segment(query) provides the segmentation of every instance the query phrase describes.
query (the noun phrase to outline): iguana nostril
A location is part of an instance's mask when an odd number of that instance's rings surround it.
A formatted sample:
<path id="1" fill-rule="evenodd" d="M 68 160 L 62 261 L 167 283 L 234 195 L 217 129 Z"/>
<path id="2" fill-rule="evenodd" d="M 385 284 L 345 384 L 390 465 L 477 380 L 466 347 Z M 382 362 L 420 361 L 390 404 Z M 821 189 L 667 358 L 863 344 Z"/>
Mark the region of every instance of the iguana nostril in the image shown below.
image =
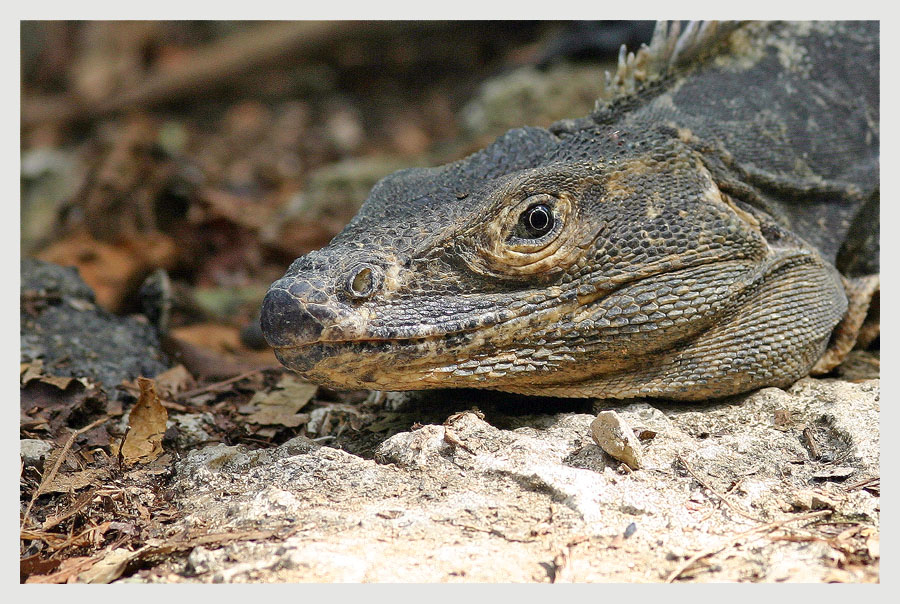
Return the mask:
<path id="1" fill-rule="evenodd" d="M 268 292 L 264 299 L 261 310 L 260 325 L 264 336 L 269 345 L 276 348 L 308 343 L 317 341 L 323 330 L 322 315 L 322 313 L 312 313 L 310 309 L 316 305 L 307 305 L 299 302 L 297 298 L 282 289 L 273 286 Z"/>
<path id="2" fill-rule="evenodd" d="M 357 300 L 362 300 L 367 298 L 374 294 L 381 285 L 383 277 L 382 272 L 376 267 L 369 265 L 356 266 L 351 272 L 346 283 L 346 290 L 350 297 Z"/>

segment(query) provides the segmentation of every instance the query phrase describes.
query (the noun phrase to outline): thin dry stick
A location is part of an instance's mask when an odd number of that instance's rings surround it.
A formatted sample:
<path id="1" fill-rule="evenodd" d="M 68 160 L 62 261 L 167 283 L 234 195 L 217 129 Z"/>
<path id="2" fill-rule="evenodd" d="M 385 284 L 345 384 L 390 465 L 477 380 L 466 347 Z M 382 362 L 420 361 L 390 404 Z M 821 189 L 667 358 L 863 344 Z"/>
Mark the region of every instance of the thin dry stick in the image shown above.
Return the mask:
<path id="1" fill-rule="evenodd" d="M 77 499 L 73 506 L 61 515 L 47 519 L 41 526 L 42 530 L 47 531 L 56 526 L 77 513 L 91 501 L 97 492 L 97 487 L 84 493 L 79 497 Z"/>
<path id="2" fill-rule="evenodd" d="M 98 530 L 111 523 L 110 522 L 106 522 L 99 525 L 93 525 L 77 534 L 71 534 L 64 542 L 53 545 L 48 544 L 51 550 L 58 551 L 65 548 L 87 534 Z"/>
<path id="3" fill-rule="evenodd" d="M 847 491 L 851 491 L 858 488 L 863 488 L 871 485 L 875 483 L 880 481 L 880 476 L 873 477 L 867 478 L 853 484 L 844 487 Z"/>
<path id="4" fill-rule="evenodd" d="M 38 487 L 35 491 L 23 516 L 22 521 L 20 526 L 20 530 L 24 529 L 26 523 L 31 510 L 37 498 L 42 492 L 45 485 L 50 483 L 55 477 L 68 451 L 78 436 L 94 428 L 110 419 L 110 416 L 105 416 L 80 429 L 73 432 L 61 451 L 50 473 L 45 475 L 42 479 Z"/>
<path id="5" fill-rule="evenodd" d="M 823 510 L 807 514 L 770 523 L 755 527 L 730 538 L 717 546 L 700 552 L 691 557 L 677 569 L 670 574 L 666 580 L 666 583 L 672 583 L 675 579 L 696 562 L 703 558 L 717 553 L 725 549 L 734 545 L 746 537 L 756 533 L 761 533 L 770 532 L 790 523 L 809 519 L 832 514 L 832 510 Z"/>
<path id="6" fill-rule="evenodd" d="M 184 401 L 194 396 L 226 386 L 235 382 L 243 380 L 264 370 L 265 369 L 254 369 L 236 376 L 217 382 L 205 385 L 192 390 L 175 395 L 176 400 Z"/>
<path id="7" fill-rule="evenodd" d="M 727 506 L 730 509 L 736 513 L 746 518 L 759 522 L 764 522 L 764 520 L 753 516 L 743 511 L 730 501 L 725 495 L 720 493 L 701 478 L 681 455 L 676 455 L 676 459 L 678 459 L 695 480 L 697 480 L 701 485 L 721 499 Z"/>

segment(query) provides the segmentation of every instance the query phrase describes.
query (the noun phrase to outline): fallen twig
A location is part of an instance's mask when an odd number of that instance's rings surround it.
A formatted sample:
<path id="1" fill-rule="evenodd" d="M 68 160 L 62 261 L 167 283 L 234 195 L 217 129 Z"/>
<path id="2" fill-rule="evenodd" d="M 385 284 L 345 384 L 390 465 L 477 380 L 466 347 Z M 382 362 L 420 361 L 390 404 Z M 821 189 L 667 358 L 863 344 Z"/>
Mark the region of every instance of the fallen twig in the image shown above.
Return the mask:
<path id="1" fill-rule="evenodd" d="M 42 530 L 46 531 L 56 526 L 77 513 L 87 505 L 96 495 L 96 488 L 84 493 L 76 499 L 75 503 L 65 512 L 59 515 L 47 519 L 41 526 Z"/>
<path id="2" fill-rule="evenodd" d="M 726 504 L 729 509 L 744 517 L 757 522 L 765 522 L 764 520 L 751 515 L 743 511 L 730 501 L 725 495 L 720 493 L 699 476 L 688 463 L 684 457 L 680 455 L 676 455 L 676 459 L 682 464 L 691 476 L 705 488 L 715 495 Z"/>
<path id="3" fill-rule="evenodd" d="M 455 433 L 445 426 L 444 429 L 444 436 L 443 440 L 449 444 L 454 447 L 458 447 L 464 450 L 473 455 L 477 455 L 477 452 L 472 449 L 459 439 L 455 434 Z"/>
<path id="4" fill-rule="evenodd" d="M 71 535 L 64 541 L 56 544 L 48 543 L 48 546 L 55 551 L 61 550 L 76 542 L 86 535 L 99 531 L 103 532 L 107 530 L 111 522 L 105 522 L 98 525 L 93 525 L 82 531 L 77 534 Z"/>
<path id="5" fill-rule="evenodd" d="M 53 467 L 49 473 L 44 475 L 39 485 L 33 494 L 28 506 L 22 518 L 20 530 L 24 529 L 26 523 L 31 510 L 37 498 L 42 492 L 45 485 L 50 484 L 55 477 L 67 453 L 78 436 L 96 427 L 109 420 L 111 416 L 105 416 L 72 433 L 70 437 L 59 454 Z"/>
<path id="6" fill-rule="evenodd" d="M 233 383 L 240 381 L 258 373 L 262 372 L 265 368 L 260 368 L 245 372 L 233 377 L 221 381 L 208 384 L 179 394 L 174 397 L 178 400 L 184 401 L 200 394 L 217 390 Z"/>
<path id="7" fill-rule="evenodd" d="M 806 426 L 802 433 L 805 443 L 812 459 L 817 460 L 821 458 L 821 451 L 816 440 L 813 430 L 810 426 Z"/>
<path id="8" fill-rule="evenodd" d="M 719 552 L 736 544 L 746 537 L 758 533 L 763 533 L 770 532 L 790 523 L 832 514 L 833 510 L 822 510 L 806 514 L 769 523 L 750 529 L 732 537 L 717 546 L 704 550 L 692 556 L 668 576 L 665 583 L 671 583 L 679 576 L 696 562 L 701 559 Z"/>
<path id="9" fill-rule="evenodd" d="M 864 479 L 860 481 L 845 487 L 846 491 L 851 491 L 860 488 L 865 488 L 873 485 L 880 482 L 880 476 L 877 476 Z"/>

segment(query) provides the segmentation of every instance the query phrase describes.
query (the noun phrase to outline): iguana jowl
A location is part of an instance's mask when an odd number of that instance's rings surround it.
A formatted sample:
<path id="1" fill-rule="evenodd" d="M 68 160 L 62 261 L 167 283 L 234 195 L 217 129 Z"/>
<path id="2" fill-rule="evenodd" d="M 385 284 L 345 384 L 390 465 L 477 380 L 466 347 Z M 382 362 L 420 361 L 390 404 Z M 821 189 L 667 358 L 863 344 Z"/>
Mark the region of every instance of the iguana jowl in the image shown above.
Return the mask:
<path id="1" fill-rule="evenodd" d="M 337 387 L 388 390 L 470 387 L 543 395 L 624 398 L 646 396 L 693 400 L 729 395 L 765 386 L 786 386 L 814 369 L 829 370 L 852 348 L 878 284 L 879 132 L 879 27 L 877 22 L 692 24 L 684 31 L 661 23 L 649 47 L 621 60 L 614 84 L 619 92 L 587 117 L 540 128 L 514 129 L 477 154 L 439 168 L 405 170 L 386 177 L 374 188 L 358 215 L 328 246 L 298 259 L 269 290 L 262 308 L 262 330 L 281 362 L 312 381 Z"/>

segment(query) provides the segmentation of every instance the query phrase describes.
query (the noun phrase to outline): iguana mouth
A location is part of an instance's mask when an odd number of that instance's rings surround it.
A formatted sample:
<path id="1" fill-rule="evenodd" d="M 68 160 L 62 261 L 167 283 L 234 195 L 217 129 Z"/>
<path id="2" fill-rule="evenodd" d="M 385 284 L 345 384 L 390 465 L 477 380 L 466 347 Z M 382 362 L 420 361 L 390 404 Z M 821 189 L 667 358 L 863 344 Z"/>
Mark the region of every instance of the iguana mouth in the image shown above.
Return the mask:
<path id="1" fill-rule="evenodd" d="M 388 319 L 367 317 L 364 311 L 357 308 L 347 308 L 339 304 L 318 304 L 297 298 L 284 289 L 272 287 L 264 300 L 261 323 L 265 335 L 270 345 L 276 349 L 306 349 L 317 344 L 326 345 L 334 348 L 353 345 L 368 346 L 392 344 L 396 346 L 440 340 L 485 329 L 516 317 L 518 313 L 506 309 L 473 315 L 466 315 L 429 324 L 413 323 L 404 325 Z"/>
<path id="2" fill-rule="evenodd" d="M 427 360 L 442 355 L 452 356 L 456 347 L 462 345 L 466 335 L 474 334 L 477 330 L 416 338 L 390 339 L 372 339 L 321 341 L 273 349 L 279 361 L 306 379 L 344 389 L 357 387 L 364 388 L 389 389 L 390 382 L 378 380 L 392 374 L 391 380 L 396 385 L 399 373 L 414 382 L 418 373 L 410 366 L 428 364 Z"/>
<path id="3" fill-rule="evenodd" d="M 290 352 L 298 353 L 312 350 L 316 348 L 339 350 L 355 349 L 361 352 L 387 352 L 396 351 L 406 348 L 413 349 L 431 343 L 443 341 L 454 337 L 477 332 L 481 328 L 474 328 L 470 330 L 457 331 L 418 337 L 396 338 L 370 338 L 331 340 L 318 340 L 314 342 L 303 343 L 289 346 L 275 347 L 276 354 Z"/>
<path id="4" fill-rule="evenodd" d="M 694 258 L 682 258 L 677 262 L 652 263 L 633 273 L 605 281 L 603 286 L 587 293 L 576 287 L 560 288 L 552 295 L 546 288 L 487 313 L 447 320 L 442 323 L 398 325 L 384 315 L 375 321 L 367 320 L 359 309 L 345 309 L 339 304 L 314 303 L 294 296 L 286 288 L 273 286 L 263 304 L 262 324 L 265 335 L 275 350 L 276 357 L 286 366 L 311 379 L 346 386 L 357 382 L 371 386 L 371 381 L 357 377 L 371 372 L 367 367 L 371 364 L 381 372 L 395 376 L 399 373 L 413 375 L 418 370 L 428 371 L 485 347 L 492 350 L 515 349 L 518 341 L 531 340 L 535 330 L 552 331 L 555 327 L 571 321 L 583 311 L 636 290 L 652 290 L 652 283 L 667 276 L 677 280 L 679 275 L 692 271 L 718 272 L 731 262 L 719 256 L 702 255 Z M 491 300 L 486 299 L 469 305 L 475 310 Z M 739 272 L 754 272 L 748 265 L 740 264 Z M 339 382 L 332 378 L 341 375 Z"/>
<path id="5" fill-rule="evenodd" d="M 680 258 L 648 263 L 632 272 L 615 276 L 590 285 L 536 289 L 513 299 L 509 296 L 488 296 L 462 302 L 460 298 L 445 300 L 447 308 L 455 306 L 456 316 L 428 323 L 416 322 L 405 324 L 392 317 L 416 311 L 414 307 L 398 308 L 371 318 L 364 309 L 348 307 L 325 298 L 312 300 L 293 294 L 289 278 L 273 284 L 263 303 L 261 323 L 267 342 L 277 350 L 302 350 L 320 344 L 334 349 L 356 345 L 362 348 L 388 344 L 413 348 L 417 345 L 475 333 L 532 315 L 536 317 L 547 311 L 562 311 L 564 307 L 575 313 L 577 309 L 664 275 L 729 262 L 722 251 L 709 251 L 698 255 L 686 254 Z"/>
<path id="6" fill-rule="evenodd" d="M 304 324 L 315 319 L 307 309 L 311 305 L 292 297 L 293 325 L 288 335 L 299 333 L 311 339 L 288 337 L 274 349 L 278 359 L 305 379 L 336 388 L 365 388 L 383 390 L 404 390 L 463 385 L 526 392 L 557 388 L 563 380 L 617 380 L 665 354 L 676 354 L 693 346 L 718 346 L 713 326 L 718 317 L 729 316 L 744 304 L 760 312 L 788 316 L 795 312 L 780 302 L 752 304 L 747 302 L 774 285 L 776 297 L 781 289 L 777 275 L 791 270 L 802 276 L 821 262 L 802 249 L 789 252 L 779 252 L 754 261 L 704 258 L 679 269 L 624 277 L 613 286 L 578 295 L 579 287 L 560 289 L 553 296 L 527 297 L 499 311 L 452 322 L 453 329 L 422 334 L 422 325 L 392 326 L 384 314 L 377 325 L 361 324 L 361 315 L 346 314 L 347 330 L 341 322 L 329 323 L 319 331 Z M 268 304 L 286 301 L 277 287 Z M 274 339 L 270 309 L 267 336 Z M 727 363 L 738 353 L 723 353 Z M 360 337 L 333 337 L 356 332 Z M 282 306 L 277 313 L 291 319 Z M 585 357 L 593 360 L 591 365 L 581 362 Z M 427 329 L 436 330 L 442 326 L 431 324 Z"/>
<path id="7" fill-rule="evenodd" d="M 280 362 L 310 380 L 342 387 L 385 387 L 377 379 L 413 382 L 428 375 L 453 373 L 458 362 L 476 355 L 502 354 L 525 341 L 535 341 L 534 332 L 541 330 L 552 333 L 555 327 L 573 319 L 585 308 L 611 300 L 677 271 L 651 271 L 646 274 L 633 274 L 588 294 L 577 295 L 577 288 L 562 289 L 555 295 L 529 295 L 501 310 L 429 325 L 397 326 L 384 319 L 374 326 L 352 313 L 319 329 L 309 324 L 321 320 L 325 313 L 336 317 L 338 306 L 324 308 L 329 312 L 314 310 L 317 305 L 302 301 L 292 296 L 284 297 L 277 288 L 264 305 L 263 323 L 266 335 L 274 345 L 280 339 L 282 344 L 273 346 Z M 681 270 L 699 270 L 717 262 L 708 257 Z M 281 322 L 273 320 L 275 316 L 287 319 Z"/>

